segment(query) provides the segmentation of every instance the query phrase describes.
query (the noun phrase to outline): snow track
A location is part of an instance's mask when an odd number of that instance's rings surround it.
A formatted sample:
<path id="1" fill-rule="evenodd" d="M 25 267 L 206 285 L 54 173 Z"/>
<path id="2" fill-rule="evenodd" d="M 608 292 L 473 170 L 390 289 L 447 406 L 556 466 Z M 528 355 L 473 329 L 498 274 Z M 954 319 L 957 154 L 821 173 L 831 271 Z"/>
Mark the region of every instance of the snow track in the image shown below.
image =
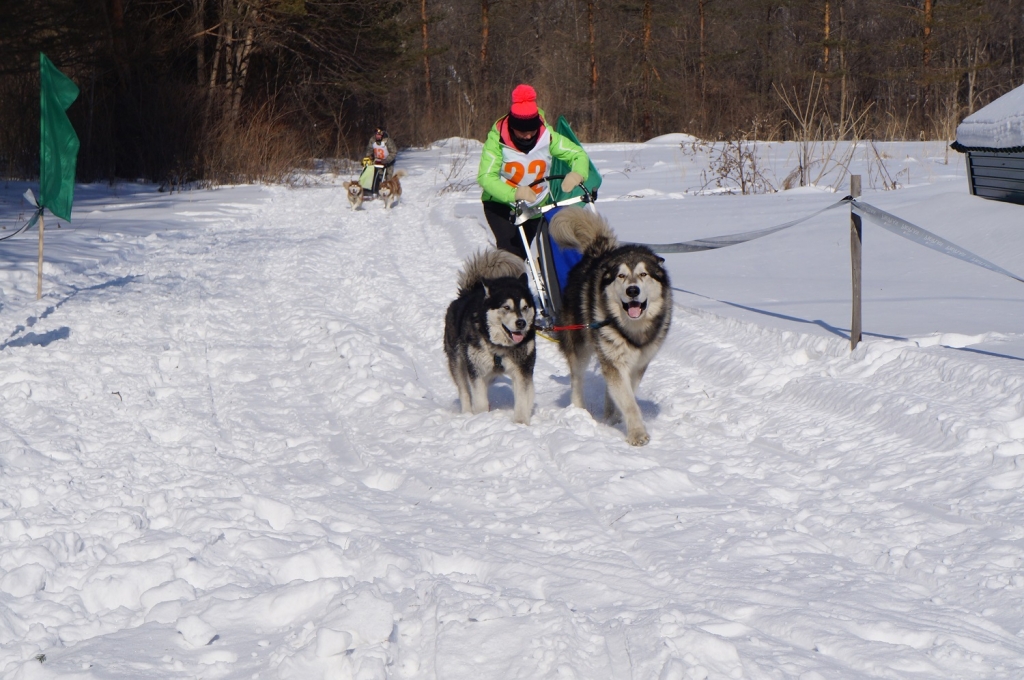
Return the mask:
<path id="1" fill-rule="evenodd" d="M 391 212 L 374 202 L 353 213 L 337 187 L 264 188 L 258 201 L 179 213 L 177 228 L 129 240 L 87 268 L 61 270 L 58 289 L 38 306 L 8 304 L 1 309 L 0 400 L 0 676 L 16 678 L 539 678 L 699 680 L 703 678 L 1020 678 L 1024 670 L 1023 504 L 1024 370 L 998 359 L 905 341 L 869 340 L 851 355 L 843 339 L 795 334 L 679 306 L 669 339 L 640 388 L 641 407 L 653 438 L 647 448 L 629 448 L 620 429 L 597 422 L 604 386 L 595 371 L 587 383 L 588 412 L 569 406 L 567 370 L 554 345 L 540 341 L 536 409 L 531 427 L 513 424 L 509 383 L 494 386 L 490 414 L 460 415 L 441 346 L 444 315 L 462 259 L 489 242 L 480 224 L 452 217 L 459 195 L 437 195 L 430 151 L 410 155 L 404 202 Z"/>

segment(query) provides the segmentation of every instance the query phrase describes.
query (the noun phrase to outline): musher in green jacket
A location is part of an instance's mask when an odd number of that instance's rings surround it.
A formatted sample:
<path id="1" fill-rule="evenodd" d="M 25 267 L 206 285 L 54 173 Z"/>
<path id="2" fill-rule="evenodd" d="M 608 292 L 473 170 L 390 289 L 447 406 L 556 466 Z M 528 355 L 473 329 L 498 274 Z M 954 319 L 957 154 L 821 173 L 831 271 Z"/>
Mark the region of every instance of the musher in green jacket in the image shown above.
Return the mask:
<path id="1" fill-rule="evenodd" d="M 514 89 L 509 113 L 497 121 L 488 134 L 481 157 L 477 180 L 483 190 L 482 199 L 486 219 L 495 237 L 496 247 L 513 253 L 526 260 L 526 253 L 516 225 L 513 207 L 516 201 L 526 201 L 531 208 L 552 202 L 546 181 L 531 188 L 529 184 L 548 175 L 553 157 L 566 161 L 571 170 L 562 181 L 561 189 L 567 193 L 588 177 L 590 162 L 584 150 L 576 143 L 548 128 L 542 111 L 537 107 L 535 89 L 522 83 Z M 523 224 L 526 236 L 532 242 L 544 218 L 539 216 Z"/>

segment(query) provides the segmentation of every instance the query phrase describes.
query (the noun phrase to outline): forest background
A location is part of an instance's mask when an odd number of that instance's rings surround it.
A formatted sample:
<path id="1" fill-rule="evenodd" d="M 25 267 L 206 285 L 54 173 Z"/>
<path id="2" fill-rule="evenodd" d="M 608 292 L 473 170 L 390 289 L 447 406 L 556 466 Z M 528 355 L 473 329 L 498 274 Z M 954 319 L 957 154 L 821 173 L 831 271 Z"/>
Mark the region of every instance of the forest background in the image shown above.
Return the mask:
<path id="1" fill-rule="evenodd" d="M 565 114 L 583 142 L 640 141 L 668 132 L 686 132 L 708 140 L 821 138 L 894 140 L 951 139 L 961 118 L 1024 81 L 1024 0 L 1 0 L 0 5 L 0 177 L 27 179 L 39 175 L 39 51 L 43 52 L 82 89 L 68 113 L 81 139 L 78 180 L 140 179 L 175 184 L 276 180 L 316 159 L 358 159 L 374 126 L 384 125 L 400 146 L 419 145 L 452 136 L 482 139 L 495 119 L 507 111 L 509 91 L 519 82 L 531 82 L 550 118 Z"/>

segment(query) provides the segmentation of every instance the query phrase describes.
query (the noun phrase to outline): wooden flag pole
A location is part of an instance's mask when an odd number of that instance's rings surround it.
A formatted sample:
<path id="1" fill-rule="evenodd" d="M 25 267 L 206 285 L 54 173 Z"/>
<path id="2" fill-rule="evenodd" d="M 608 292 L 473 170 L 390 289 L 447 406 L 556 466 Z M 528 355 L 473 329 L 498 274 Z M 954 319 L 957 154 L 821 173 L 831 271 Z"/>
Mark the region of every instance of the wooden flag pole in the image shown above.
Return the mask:
<path id="1" fill-rule="evenodd" d="M 854 212 L 851 205 L 851 248 L 852 280 L 852 316 L 850 338 L 852 352 L 862 339 L 861 310 L 862 270 L 862 224 L 861 217 Z M 861 175 L 850 175 L 850 196 L 855 199 L 861 196 Z"/>
<path id="2" fill-rule="evenodd" d="M 39 233 L 38 258 L 37 285 L 37 300 L 41 298 L 42 292 L 43 268 L 44 238 L 44 222 L 42 213 L 40 213 L 38 229 Z"/>

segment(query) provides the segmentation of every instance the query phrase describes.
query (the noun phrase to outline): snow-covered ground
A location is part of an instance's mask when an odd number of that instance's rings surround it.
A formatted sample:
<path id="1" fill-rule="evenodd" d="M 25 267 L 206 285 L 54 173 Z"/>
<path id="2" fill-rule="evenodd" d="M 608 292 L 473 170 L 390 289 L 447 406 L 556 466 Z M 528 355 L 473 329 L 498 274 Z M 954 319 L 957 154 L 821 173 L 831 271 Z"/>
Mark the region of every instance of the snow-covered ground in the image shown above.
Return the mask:
<path id="1" fill-rule="evenodd" d="M 1024 678 L 1024 285 L 864 225 L 864 343 L 850 353 L 849 210 L 842 208 L 761 240 L 712 252 L 667 256 L 678 303 L 670 336 L 639 389 L 652 443 L 631 449 L 620 428 L 599 423 L 603 385 L 596 369 L 588 380 L 588 410 L 570 407 L 567 369 L 554 344 L 540 342 L 535 415 L 529 427 L 512 423 L 510 384 L 494 385 L 490 414 L 461 416 L 441 347 L 443 318 L 462 259 L 488 243 L 471 187 L 480 144 L 449 140 L 430 149 L 403 152 L 399 163 L 409 170 L 403 202 L 390 213 L 374 202 L 353 213 L 335 176 L 306 177 L 292 187 L 237 187 L 169 194 L 137 185 L 79 186 L 71 226 L 47 220 L 44 298 L 35 301 L 35 233 L 0 242 L 0 676 L 13 679 L 260 678 L 646 680 L 650 679 Z M 835 202 L 848 188 L 834 168 L 815 187 L 755 196 L 701 194 L 716 154 L 669 136 L 648 143 L 589 146 L 606 179 L 598 205 L 624 240 L 662 243 L 758 229 L 796 219 Z M 1024 208 L 968 196 L 962 157 L 937 144 L 859 145 L 849 160 L 864 179 L 864 201 L 910 220 L 1018 274 L 1024 273 Z M 778 186 L 795 166 L 795 145 L 758 145 L 760 169 Z M 19 183 L 0 185 L 0 221 L 9 227 L 29 212 Z"/>

